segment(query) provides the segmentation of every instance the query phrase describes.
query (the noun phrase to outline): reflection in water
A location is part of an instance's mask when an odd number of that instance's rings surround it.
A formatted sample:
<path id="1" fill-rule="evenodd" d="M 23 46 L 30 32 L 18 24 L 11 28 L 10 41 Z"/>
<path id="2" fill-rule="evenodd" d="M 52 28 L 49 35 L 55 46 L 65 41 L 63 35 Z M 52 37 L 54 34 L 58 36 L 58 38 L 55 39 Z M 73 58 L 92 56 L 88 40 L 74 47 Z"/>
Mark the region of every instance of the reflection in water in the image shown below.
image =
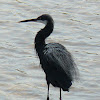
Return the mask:
<path id="1" fill-rule="evenodd" d="M 0 99 L 3 100 L 46 100 L 47 86 L 44 78 L 45 78 L 44 72 L 40 69 L 39 61 L 35 53 L 34 48 L 34 38 L 36 34 L 36 33 L 40 28 L 45 27 L 41 24 L 35 23 L 20 24 L 16 23 L 20 20 L 30 18 L 34 18 L 42 14 L 47 13 L 52 15 L 55 21 L 55 27 L 54 34 L 53 34 L 47 39 L 47 43 L 50 42 L 58 42 L 62 44 L 73 54 L 78 67 L 80 71 L 80 83 L 76 83 L 71 87 L 70 92 L 64 92 L 63 91 L 62 96 L 64 100 L 99 100 L 100 96 L 100 77 L 99 79 L 100 74 L 99 70 L 100 70 L 99 66 L 100 64 L 99 60 L 100 58 L 100 31 L 99 27 L 100 17 L 99 19 L 100 12 L 99 7 L 100 3 L 99 0 L 81 0 L 75 1 L 77 0 L 73 0 L 53 1 L 54 0 L 48 1 L 35 0 L 33 1 L 18 0 L 14 1 L 10 0 L 10 1 L 1 0 L 0 3 L 0 8 L 2 9 L 0 13 L 1 20 L 0 21 L 0 57 Z M 57 95 L 59 95 L 59 90 L 52 87 L 50 91 L 50 96 L 52 100 L 56 97 L 58 100 Z"/>

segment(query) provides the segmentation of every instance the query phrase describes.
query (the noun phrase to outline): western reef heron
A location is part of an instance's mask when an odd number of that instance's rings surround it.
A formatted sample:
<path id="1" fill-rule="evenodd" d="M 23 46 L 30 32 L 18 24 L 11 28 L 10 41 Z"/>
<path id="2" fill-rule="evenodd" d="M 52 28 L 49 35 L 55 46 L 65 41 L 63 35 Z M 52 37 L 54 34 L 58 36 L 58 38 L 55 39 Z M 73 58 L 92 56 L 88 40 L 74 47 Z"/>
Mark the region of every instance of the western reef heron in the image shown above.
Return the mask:
<path id="1" fill-rule="evenodd" d="M 51 43 L 47 44 L 45 43 L 45 39 L 53 32 L 54 24 L 54 22 L 51 16 L 47 14 L 44 14 L 35 19 L 31 19 L 20 21 L 21 22 L 37 22 L 44 23 L 45 25 L 45 27 L 38 32 L 35 38 L 35 42 L 34 40 L 35 45 L 35 49 L 40 60 L 40 62 L 41 66 L 44 71 L 46 75 L 46 79 L 48 87 L 47 100 L 49 100 L 49 85 L 51 84 L 55 87 L 59 87 L 60 89 L 60 100 L 61 100 L 61 88 L 64 91 L 69 91 L 69 89 L 72 84 L 73 80 L 78 78 L 78 68 L 77 68 L 75 63 L 72 57 L 70 52 L 68 52 L 66 48 L 62 45 L 58 43 Z"/>

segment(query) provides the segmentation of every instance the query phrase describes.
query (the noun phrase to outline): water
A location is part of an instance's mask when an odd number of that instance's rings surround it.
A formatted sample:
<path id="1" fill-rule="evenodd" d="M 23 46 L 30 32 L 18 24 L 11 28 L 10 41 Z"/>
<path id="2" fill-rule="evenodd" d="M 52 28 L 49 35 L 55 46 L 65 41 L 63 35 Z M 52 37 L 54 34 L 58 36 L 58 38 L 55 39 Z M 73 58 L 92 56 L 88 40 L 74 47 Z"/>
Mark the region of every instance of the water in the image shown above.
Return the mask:
<path id="1" fill-rule="evenodd" d="M 51 15 L 54 19 L 55 21 L 55 25 L 54 34 L 53 34 L 47 39 L 47 43 L 50 42 L 58 42 L 62 44 L 72 53 L 74 57 L 80 72 L 80 83 L 76 83 L 71 87 L 70 92 L 62 92 L 62 94 L 63 100 L 100 100 L 100 67 L 99 69 L 100 61 L 100 1 L 98 0 L 54 0 L 41 0 L 27 0 L 29 1 L 23 0 L 0 0 L 0 100 L 46 100 L 47 91 L 47 87 L 45 79 L 45 75 L 43 71 L 41 69 L 39 63 L 39 61 L 35 53 L 34 46 L 34 38 L 36 34 L 36 33 L 40 28 L 44 27 L 44 25 L 37 23 L 17 23 L 18 21 L 31 18 L 35 18 L 41 15 L 42 14 L 47 13 Z M 50 100 L 59 100 L 59 89 L 51 86 L 50 89 Z"/>

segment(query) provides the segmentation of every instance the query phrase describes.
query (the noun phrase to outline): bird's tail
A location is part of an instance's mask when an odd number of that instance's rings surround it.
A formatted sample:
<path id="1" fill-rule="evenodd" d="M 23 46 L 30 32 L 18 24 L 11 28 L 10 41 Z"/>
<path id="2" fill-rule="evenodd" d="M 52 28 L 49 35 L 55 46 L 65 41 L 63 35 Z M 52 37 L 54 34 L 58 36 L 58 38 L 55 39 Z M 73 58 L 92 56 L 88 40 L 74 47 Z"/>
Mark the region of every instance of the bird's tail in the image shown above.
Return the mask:
<path id="1" fill-rule="evenodd" d="M 69 81 L 66 81 L 62 80 L 61 82 L 61 79 L 58 83 L 62 89 L 64 91 L 68 91 L 69 93 L 69 89 L 72 84 L 72 82 L 68 80 Z"/>

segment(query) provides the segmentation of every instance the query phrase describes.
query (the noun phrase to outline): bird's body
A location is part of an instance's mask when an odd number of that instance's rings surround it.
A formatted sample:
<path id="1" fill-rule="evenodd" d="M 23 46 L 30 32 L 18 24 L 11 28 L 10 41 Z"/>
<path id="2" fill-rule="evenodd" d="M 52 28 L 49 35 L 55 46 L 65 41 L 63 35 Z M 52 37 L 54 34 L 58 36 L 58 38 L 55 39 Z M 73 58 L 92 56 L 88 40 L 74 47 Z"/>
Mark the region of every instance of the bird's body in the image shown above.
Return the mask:
<path id="1" fill-rule="evenodd" d="M 65 91 L 69 91 L 69 87 L 72 85 L 72 81 L 73 79 L 71 75 L 71 72 L 69 72 L 68 73 L 69 69 L 74 69 L 70 67 L 73 67 L 73 63 L 69 62 L 68 61 L 72 60 L 70 59 L 71 55 L 70 54 L 65 48 L 65 47 L 60 44 L 56 43 L 48 43 L 50 44 L 46 44 L 42 47 L 42 51 L 40 48 L 39 51 L 38 55 L 40 59 L 40 63 L 42 68 L 44 71 L 46 75 L 46 79 L 48 83 L 50 83 L 55 87 L 59 87 L 63 89 Z M 71 68 L 68 69 L 66 64 L 67 64 L 69 63 L 70 66 L 67 66 Z"/>
<path id="2" fill-rule="evenodd" d="M 72 84 L 72 77 L 71 79 L 70 75 L 68 75 L 68 72 L 65 66 L 64 65 L 64 64 L 67 65 L 65 64 L 69 62 L 66 62 L 66 59 L 69 59 L 70 60 L 67 55 L 70 55 L 68 51 L 67 53 L 66 50 L 61 44 L 55 43 L 49 43 L 51 44 L 47 44 L 44 48 L 43 52 L 43 56 L 40 57 L 40 62 L 44 71 L 45 71 L 46 75 L 46 79 L 48 83 L 50 83 L 55 87 L 59 87 L 63 89 L 64 91 L 68 91 L 69 88 Z"/>
<path id="3" fill-rule="evenodd" d="M 38 32 L 35 38 L 35 48 L 37 53 L 39 57 L 41 66 L 44 71 L 46 75 L 46 79 L 48 86 L 48 95 L 47 100 L 49 100 L 49 84 L 51 84 L 55 87 L 59 87 L 60 89 L 60 100 L 61 100 L 61 88 L 64 91 L 69 91 L 70 86 L 72 85 L 72 81 L 76 78 L 77 78 L 77 69 L 75 64 L 71 55 L 64 46 L 58 43 L 51 43 L 47 44 L 45 43 L 45 39 L 52 33 L 54 26 L 54 22 L 51 16 L 46 14 L 45 14 L 41 16 L 36 19 L 26 20 L 20 22 L 36 21 L 43 22 L 43 20 L 46 24 L 45 27 Z"/>

